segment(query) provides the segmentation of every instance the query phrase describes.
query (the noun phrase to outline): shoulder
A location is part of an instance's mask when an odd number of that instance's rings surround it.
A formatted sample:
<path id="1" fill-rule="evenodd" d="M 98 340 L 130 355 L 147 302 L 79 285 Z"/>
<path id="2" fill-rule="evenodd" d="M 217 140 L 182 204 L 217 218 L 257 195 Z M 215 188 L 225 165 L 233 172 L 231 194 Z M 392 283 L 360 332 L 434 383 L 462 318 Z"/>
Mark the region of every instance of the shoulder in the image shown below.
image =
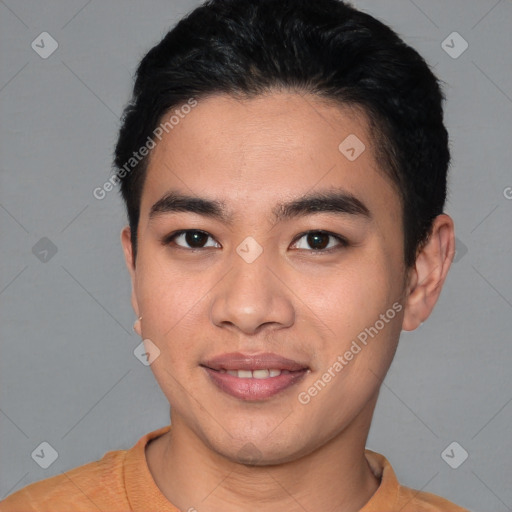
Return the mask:
<path id="1" fill-rule="evenodd" d="M 409 488 L 400 484 L 392 467 L 388 460 L 382 455 L 376 452 L 370 450 L 366 450 L 365 455 L 371 469 L 374 474 L 380 481 L 379 487 L 368 503 L 363 508 L 361 512 L 468 512 L 470 511 L 434 494 Z"/>
<path id="2" fill-rule="evenodd" d="M 129 510 L 123 479 L 123 466 L 126 450 L 108 451 L 100 460 L 88 463 L 52 477 L 32 483 L 10 495 L 0 502 L 0 512 L 58 512 L 102 510 L 107 506 L 109 511 L 120 510 Z M 110 508 L 113 506 L 122 507 L 126 504 L 126 508 Z"/>
<path id="3" fill-rule="evenodd" d="M 446 499 L 434 494 L 413 489 L 400 485 L 398 490 L 397 503 L 401 512 L 469 512 L 468 510 L 453 503 Z"/>

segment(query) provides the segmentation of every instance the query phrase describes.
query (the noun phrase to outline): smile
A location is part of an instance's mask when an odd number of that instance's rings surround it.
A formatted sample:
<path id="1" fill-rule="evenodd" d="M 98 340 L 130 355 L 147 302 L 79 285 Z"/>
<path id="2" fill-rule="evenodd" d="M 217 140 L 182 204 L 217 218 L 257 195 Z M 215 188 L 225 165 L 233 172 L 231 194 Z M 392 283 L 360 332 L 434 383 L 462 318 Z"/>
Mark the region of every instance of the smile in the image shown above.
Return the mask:
<path id="1" fill-rule="evenodd" d="M 288 370 L 272 369 L 244 370 L 230 370 L 220 369 L 219 372 L 224 373 L 243 379 L 248 379 L 252 378 L 259 379 L 266 379 L 276 377 L 282 374 L 290 373 Z"/>
<path id="2" fill-rule="evenodd" d="M 227 353 L 203 361 L 200 365 L 206 373 L 211 383 L 224 394 L 246 401 L 260 401 L 267 400 L 283 392 L 303 379 L 310 370 L 308 366 L 301 362 L 272 353 L 249 354 L 235 353 Z"/>

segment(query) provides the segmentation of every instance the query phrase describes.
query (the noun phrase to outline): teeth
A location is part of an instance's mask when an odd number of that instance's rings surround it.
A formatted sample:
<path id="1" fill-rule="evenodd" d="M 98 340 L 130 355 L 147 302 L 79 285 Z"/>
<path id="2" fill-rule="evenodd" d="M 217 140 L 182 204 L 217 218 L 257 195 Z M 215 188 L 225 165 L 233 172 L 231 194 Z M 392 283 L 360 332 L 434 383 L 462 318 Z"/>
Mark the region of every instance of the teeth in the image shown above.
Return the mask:
<path id="1" fill-rule="evenodd" d="M 269 370 L 263 369 L 259 369 L 261 370 L 254 370 L 252 373 L 253 378 L 260 379 L 265 379 L 269 377 Z"/>
<path id="2" fill-rule="evenodd" d="M 226 373 L 235 377 L 249 379 L 247 378 L 264 379 L 280 376 L 279 375 L 288 373 L 290 372 L 286 370 L 272 369 L 260 369 L 252 371 L 248 370 L 225 370 L 224 372 L 221 370 L 222 373 Z"/>

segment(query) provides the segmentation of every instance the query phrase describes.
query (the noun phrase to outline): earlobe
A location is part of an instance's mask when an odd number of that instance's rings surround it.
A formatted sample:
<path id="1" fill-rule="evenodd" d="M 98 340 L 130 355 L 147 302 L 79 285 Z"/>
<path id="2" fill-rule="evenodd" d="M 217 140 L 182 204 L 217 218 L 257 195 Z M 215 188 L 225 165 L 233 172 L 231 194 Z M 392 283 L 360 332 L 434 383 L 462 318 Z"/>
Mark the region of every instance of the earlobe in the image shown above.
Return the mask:
<path id="1" fill-rule="evenodd" d="M 414 267 L 410 274 L 405 301 L 405 309 L 402 326 L 403 330 L 410 331 L 415 329 L 423 323 L 430 315 L 439 297 L 452 261 L 455 254 L 455 240 L 453 219 L 445 214 L 440 214 L 434 221 L 429 238 L 418 253 Z"/>
<path id="2" fill-rule="evenodd" d="M 142 337 L 141 326 L 142 316 L 140 316 L 134 323 L 133 328 L 134 332 L 140 336 L 141 337 Z"/>

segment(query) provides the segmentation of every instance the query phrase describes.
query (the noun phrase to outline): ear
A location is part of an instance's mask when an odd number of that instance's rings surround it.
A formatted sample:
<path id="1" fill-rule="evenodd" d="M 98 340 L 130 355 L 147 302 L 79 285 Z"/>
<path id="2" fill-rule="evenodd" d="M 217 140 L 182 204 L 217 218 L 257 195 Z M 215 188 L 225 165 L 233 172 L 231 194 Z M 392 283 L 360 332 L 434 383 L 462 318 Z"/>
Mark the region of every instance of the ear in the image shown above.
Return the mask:
<path id="1" fill-rule="evenodd" d="M 410 269 L 405 298 L 405 309 L 402 326 L 403 330 L 410 331 L 414 330 L 429 317 L 439 297 L 448 272 L 455 254 L 455 237 L 453 220 L 446 213 L 435 217 L 429 238 L 419 251 L 417 255 L 414 267 Z"/>
<path id="2" fill-rule="evenodd" d="M 140 312 L 137 299 L 136 288 L 136 275 L 135 262 L 133 258 L 133 249 L 131 241 L 131 231 L 129 226 L 126 226 L 121 232 L 121 243 L 123 248 L 125 259 L 126 265 L 128 269 L 131 279 L 132 284 L 131 301 L 133 309 L 137 317 L 140 317 Z"/>

